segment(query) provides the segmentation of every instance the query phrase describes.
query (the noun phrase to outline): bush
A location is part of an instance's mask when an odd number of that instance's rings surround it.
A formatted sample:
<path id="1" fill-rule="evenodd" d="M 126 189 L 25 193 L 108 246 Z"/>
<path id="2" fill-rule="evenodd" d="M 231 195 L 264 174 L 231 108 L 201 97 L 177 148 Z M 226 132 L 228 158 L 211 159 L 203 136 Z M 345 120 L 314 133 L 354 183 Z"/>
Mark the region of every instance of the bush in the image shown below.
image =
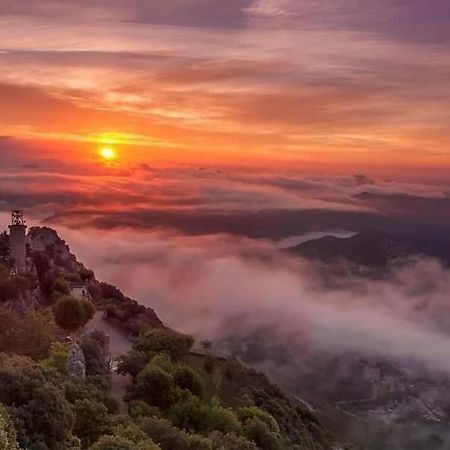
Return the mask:
<path id="1" fill-rule="evenodd" d="M 117 372 L 123 375 L 128 374 L 135 378 L 146 366 L 149 361 L 148 356 L 141 352 L 134 350 L 130 350 L 127 354 L 121 355 L 118 359 L 118 367 Z"/>
<path id="2" fill-rule="evenodd" d="M 4 407 L 0 405 L 0 449 L 5 450 L 20 450 L 17 441 L 17 434 L 11 419 L 7 411 Z"/>
<path id="3" fill-rule="evenodd" d="M 132 386 L 131 397 L 135 399 L 141 399 L 145 401 L 151 406 L 155 406 L 164 410 L 170 408 L 172 401 L 172 392 L 174 385 L 172 376 L 160 368 L 149 365 L 137 376 L 136 383 Z"/>
<path id="4" fill-rule="evenodd" d="M 9 325 L 0 327 L 0 352 L 15 353 L 30 357 L 36 360 L 47 356 L 50 348 L 55 339 L 55 325 L 51 316 L 43 312 L 35 311 L 29 313 L 23 317 L 19 317 L 16 313 L 0 307 L 0 323 Z"/>
<path id="5" fill-rule="evenodd" d="M 194 432 L 206 434 L 215 430 L 226 433 L 231 432 L 239 433 L 241 430 L 241 425 L 235 413 L 230 409 L 224 408 L 215 402 L 211 405 L 204 403 L 197 397 L 191 394 L 187 394 L 170 409 L 169 416 L 175 425 L 190 432 Z"/>
<path id="6" fill-rule="evenodd" d="M 48 358 L 43 361 L 42 364 L 47 367 L 57 370 L 60 374 L 65 375 L 67 374 L 68 356 L 69 349 L 67 345 L 60 342 L 54 342 L 50 349 Z"/>
<path id="7" fill-rule="evenodd" d="M 150 441 L 143 441 L 136 443 L 126 438 L 119 435 L 115 435 L 113 436 L 105 436 L 101 437 L 97 443 L 90 447 L 90 450 L 160 450 L 160 447 Z"/>
<path id="8" fill-rule="evenodd" d="M 54 382 L 48 379 L 48 374 L 44 375 L 43 369 L 29 359 L 16 357 L 4 357 L 0 358 L 0 402 L 7 406 L 16 426 L 18 441 L 21 447 L 33 449 L 45 448 L 60 449 L 65 441 L 69 438 L 73 423 L 73 416 L 69 404 L 65 398 L 64 393 L 58 384 L 58 378 Z"/>
<path id="9" fill-rule="evenodd" d="M 70 294 L 70 285 L 64 278 L 60 277 L 53 279 L 53 281 L 51 287 L 52 292 L 57 294 L 66 296 Z"/>
<path id="10" fill-rule="evenodd" d="M 200 377 L 190 368 L 186 366 L 180 366 L 176 368 L 173 376 L 175 385 L 182 389 L 190 391 L 193 395 L 200 397 L 202 393 L 203 389 L 202 383 Z"/>
<path id="11" fill-rule="evenodd" d="M 269 426 L 264 422 L 258 418 L 254 418 L 247 421 L 244 426 L 244 436 L 249 440 L 255 442 L 259 449 L 266 450 L 280 450 L 283 448 L 278 435 L 272 431 Z"/>
<path id="12" fill-rule="evenodd" d="M 128 408 L 128 412 L 130 416 L 134 419 L 138 419 L 140 417 L 161 417 L 161 411 L 156 407 L 150 405 L 144 401 L 140 400 L 135 400 L 130 403 Z"/>
<path id="13" fill-rule="evenodd" d="M 165 419 L 153 418 L 141 418 L 138 422 L 141 429 L 155 442 L 160 445 L 162 450 L 191 450 L 189 435 L 177 428 L 169 421 Z"/>
<path id="14" fill-rule="evenodd" d="M 190 432 L 207 433 L 210 427 L 210 413 L 211 409 L 209 405 L 202 403 L 199 398 L 190 394 L 186 396 L 172 407 L 169 413 L 169 417 L 175 426 Z"/>
<path id="15" fill-rule="evenodd" d="M 193 344 L 193 338 L 165 328 L 159 327 L 150 330 L 144 335 L 139 338 L 134 345 L 134 349 L 147 355 L 153 355 L 156 353 L 163 353 L 175 361 L 180 360 L 188 354 Z"/>
<path id="16" fill-rule="evenodd" d="M 244 424 L 248 421 L 252 419 L 256 418 L 262 421 L 268 425 L 271 431 L 276 432 L 274 433 L 279 433 L 280 430 L 278 424 L 274 418 L 267 412 L 255 406 L 248 407 L 242 407 L 238 409 L 237 413 L 239 418 Z"/>
<path id="17" fill-rule="evenodd" d="M 215 431 L 209 435 L 212 445 L 212 450 L 258 450 L 258 447 L 253 443 L 244 438 L 232 433 L 225 434 Z"/>
<path id="18" fill-rule="evenodd" d="M 193 434 L 189 434 L 188 437 L 189 450 L 212 450 L 212 443 L 210 439 L 197 435 Z"/>
<path id="19" fill-rule="evenodd" d="M 86 371 L 87 375 L 104 375 L 109 373 L 108 359 L 109 347 L 109 340 L 106 334 L 101 331 L 94 331 L 84 335 L 80 341 L 80 346 L 85 357 L 86 365 Z"/>
<path id="20" fill-rule="evenodd" d="M 235 412 L 229 408 L 225 408 L 215 403 L 211 408 L 209 419 L 209 427 L 208 431 L 219 431 L 225 433 L 241 433 L 242 427 L 240 422 Z"/>
<path id="21" fill-rule="evenodd" d="M 75 415 L 75 422 L 73 432 L 81 441 L 85 448 L 95 442 L 102 434 L 104 434 L 107 423 L 107 410 L 105 406 L 98 402 L 86 399 L 82 400 L 77 400 L 72 408 Z"/>
<path id="22" fill-rule="evenodd" d="M 110 413 L 116 412 L 117 408 L 116 401 L 112 398 L 110 382 L 108 378 L 100 376 L 91 377 L 84 379 L 66 378 L 64 381 L 65 397 L 70 403 L 74 404 L 79 400 L 89 400 L 101 403 L 105 406 Z"/>
<path id="23" fill-rule="evenodd" d="M 58 301 L 54 306 L 53 309 L 55 316 L 56 323 L 62 328 L 70 332 L 74 332 L 85 325 L 88 321 L 92 319 L 95 313 L 95 306 L 89 301 L 85 300 L 81 300 L 75 297 L 69 296 L 65 296 Z"/>

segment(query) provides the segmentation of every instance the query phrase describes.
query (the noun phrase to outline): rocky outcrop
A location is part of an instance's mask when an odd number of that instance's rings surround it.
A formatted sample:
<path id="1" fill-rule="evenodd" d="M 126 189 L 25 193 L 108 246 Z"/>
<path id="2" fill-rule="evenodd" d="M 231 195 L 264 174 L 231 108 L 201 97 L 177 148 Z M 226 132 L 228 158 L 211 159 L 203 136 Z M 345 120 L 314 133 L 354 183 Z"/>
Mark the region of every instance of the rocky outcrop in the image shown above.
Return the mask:
<path id="1" fill-rule="evenodd" d="M 68 376 L 75 378 L 86 378 L 86 363 L 84 354 L 77 342 L 74 342 L 71 346 L 68 356 L 67 370 Z"/>
<path id="2" fill-rule="evenodd" d="M 64 240 L 60 238 L 56 231 L 47 227 L 31 227 L 27 236 L 27 242 L 32 253 L 45 253 L 48 258 L 57 266 L 63 267 L 70 271 L 79 269 L 80 264 L 71 252 L 69 247 Z"/>

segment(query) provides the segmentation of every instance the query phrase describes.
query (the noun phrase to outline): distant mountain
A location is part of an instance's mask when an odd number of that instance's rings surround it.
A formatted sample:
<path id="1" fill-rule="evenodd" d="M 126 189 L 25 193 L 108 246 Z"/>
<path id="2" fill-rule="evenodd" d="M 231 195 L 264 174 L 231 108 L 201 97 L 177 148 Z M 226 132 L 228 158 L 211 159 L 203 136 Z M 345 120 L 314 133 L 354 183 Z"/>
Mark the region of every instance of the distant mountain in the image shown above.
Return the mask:
<path id="1" fill-rule="evenodd" d="M 303 243 L 288 250 L 292 253 L 308 258 L 327 263 L 331 263 L 341 260 L 356 265 L 371 268 L 382 268 L 387 266 L 391 261 L 417 255 L 422 255 L 439 259 L 444 265 L 450 265 L 450 237 L 441 235 L 433 236 L 427 236 L 395 235 L 376 231 L 360 233 L 348 238 L 341 238 L 329 236 Z"/>
<path id="2" fill-rule="evenodd" d="M 408 220 L 417 220 L 437 225 L 442 225 L 448 227 L 450 220 L 450 196 L 444 197 L 426 197 L 408 194 L 392 193 L 387 193 L 363 192 L 354 196 L 353 198 L 366 205 L 376 209 L 381 213 L 402 218 Z"/>

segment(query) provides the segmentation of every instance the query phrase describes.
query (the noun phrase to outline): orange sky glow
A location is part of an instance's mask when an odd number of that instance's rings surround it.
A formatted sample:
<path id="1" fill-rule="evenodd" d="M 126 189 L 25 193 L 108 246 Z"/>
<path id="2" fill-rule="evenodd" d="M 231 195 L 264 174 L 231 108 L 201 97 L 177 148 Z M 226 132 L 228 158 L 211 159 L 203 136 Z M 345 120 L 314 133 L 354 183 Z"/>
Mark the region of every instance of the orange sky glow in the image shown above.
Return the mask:
<path id="1" fill-rule="evenodd" d="M 155 2 L 153 11 L 137 0 L 126 2 L 99 2 L 95 9 L 85 1 L 76 13 L 69 2 L 62 2 L 58 8 L 46 0 L 22 9 L 8 2 L 0 18 L 0 135 L 47 148 L 58 146 L 60 153 L 80 162 L 103 145 L 113 145 L 120 150 L 120 161 L 124 163 L 223 165 L 252 168 L 321 169 L 329 171 L 361 170 L 379 172 L 421 167 L 438 173 L 450 169 L 449 89 L 450 53 L 447 37 L 434 40 L 425 18 L 421 35 L 409 29 L 399 36 L 382 21 L 382 14 L 399 14 L 395 1 L 384 0 L 384 9 L 373 8 L 374 24 L 365 17 L 353 16 L 345 9 L 326 1 L 319 2 L 320 20 L 311 14 L 307 2 L 264 0 L 233 2 L 223 13 L 223 24 L 207 7 L 199 25 L 181 6 L 178 12 Z M 212 1 L 192 0 L 192 8 L 201 3 L 211 5 Z M 413 10 L 401 12 L 412 21 Z M 436 13 L 446 5 L 437 1 Z"/>

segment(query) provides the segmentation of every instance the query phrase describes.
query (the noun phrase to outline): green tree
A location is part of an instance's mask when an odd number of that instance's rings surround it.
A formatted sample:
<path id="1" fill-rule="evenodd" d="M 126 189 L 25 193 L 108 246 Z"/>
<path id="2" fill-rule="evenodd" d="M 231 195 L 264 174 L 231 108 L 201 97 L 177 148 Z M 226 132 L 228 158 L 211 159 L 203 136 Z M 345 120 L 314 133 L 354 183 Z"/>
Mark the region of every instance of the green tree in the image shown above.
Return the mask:
<path id="1" fill-rule="evenodd" d="M 244 426 L 244 436 L 249 440 L 255 442 L 259 449 L 266 450 L 281 450 L 283 447 L 279 435 L 272 431 L 271 430 L 268 424 L 260 419 L 255 417 L 247 421 Z"/>
<path id="2" fill-rule="evenodd" d="M 119 436 L 102 436 L 97 443 L 90 447 L 90 450 L 160 450 L 160 447 L 155 444 L 151 442 L 141 442 L 137 444 L 130 440 L 126 438 Z"/>
<path id="3" fill-rule="evenodd" d="M 8 325 L 0 327 L 0 351 L 10 353 L 16 353 L 22 355 L 28 356 L 36 360 L 46 356 L 52 344 L 56 339 L 55 332 L 55 325 L 51 316 L 43 311 L 36 311 L 29 313 L 23 317 L 19 317 L 16 313 L 0 307 L 0 323 Z"/>
<path id="4" fill-rule="evenodd" d="M 65 395 L 67 399 L 71 404 L 75 404 L 77 400 L 82 400 L 86 399 L 102 403 L 107 408 L 110 413 L 113 413 L 117 411 L 117 404 L 111 395 L 111 384 L 109 378 L 102 376 L 91 376 L 84 379 L 80 379 L 68 378 L 64 379 L 64 383 Z"/>
<path id="5" fill-rule="evenodd" d="M 62 328 L 70 332 L 74 332 L 85 325 L 90 320 L 91 320 L 95 313 L 95 308 L 91 302 L 86 300 L 70 296 L 66 296 L 62 298 L 54 305 L 53 310 L 55 315 L 56 323 Z"/>
<path id="6" fill-rule="evenodd" d="M 242 427 L 240 422 L 236 414 L 232 409 L 223 407 L 217 402 L 213 402 L 210 412 L 209 417 L 208 431 L 212 431 L 216 430 L 225 433 L 241 433 Z"/>
<path id="7" fill-rule="evenodd" d="M 237 435 L 233 433 L 228 433 L 226 434 L 215 431 L 209 435 L 212 445 L 212 449 L 215 450 L 259 450 L 255 443 L 251 442 L 243 437 Z"/>
<path id="8" fill-rule="evenodd" d="M 80 341 L 80 346 L 85 357 L 86 365 L 86 371 L 88 375 L 104 375 L 109 373 L 108 360 L 109 341 L 107 336 L 104 332 L 96 330 L 83 336 Z"/>
<path id="9" fill-rule="evenodd" d="M 162 353 L 168 356 L 173 360 L 176 361 L 181 359 L 188 354 L 193 344 L 193 340 L 192 337 L 181 334 L 169 329 L 160 327 L 150 329 L 145 335 L 138 338 L 134 346 L 134 349 L 147 355 L 153 357 L 155 353 Z"/>
<path id="10" fill-rule="evenodd" d="M 0 307 L 0 324 L 7 324 L 7 326 L 0 326 L 0 352 L 11 352 L 15 351 L 16 347 L 17 337 L 20 330 L 20 320 L 17 314 L 5 308 Z"/>
<path id="11" fill-rule="evenodd" d="M 28 356 L 36 360 L 41 359 L 48 356 L 51 346 L 56 340 L 56 328 L 53 317 L 48 313 L 44 311 L 33 311 L 26 315 L 21 321 L 21 327 L 17 337 L 16 346 L 17 344 L 16 353 Z"/>
<path id="12" fill-rule="evenodd" d="M 0 405 L 0 449 L 5 450 L 19 450 L 19 446 L 17 442 L 17 434 L 13 424 L 11 418 L 6 409 L 6 408 Z"/>
<path id="13" fill-rule="evenodd" d="M 96 401 L 86 399 L 82 400 L 77 400 L 73 406 L 73 410 L 75 417 L 75 421 L 73 429 L 73 433 L 80 439 L 84 447 L 88 447 L 98 439 L 105 431 L 108 421 L 108 412 L 106 407 L 102 404 Z"/>
<path id="14" fill-rule="evenodd" d="M 171 405 L 173 400 L 172 393 L 174 385 L 172 376 L 160 368 L 149 365 L 137 376 L 135 384 L 132 387 L 132 398 L 137 399 L 141 399 L 153 406 L 163 409 L 168 409 Z"/>
<path id="15" fill-rule="evenodd" d="M 149 361 L 149 357 L 142 352 L 135 350 L 131 350 L 127 353 L 122 355 L 118 358 L 118 373 L 123 375 L 128 374 L 135 377 L 144 369 Z"/>
<path id="16" fill-rule="evenodd" d="M 189 450 L 212 450 L 212 441 L 209 439 L 199 435 L 193 434 L 188 434 L 188 440 Z"/>
<path id="17" fill-rule="evenodd" d="M 259 419 L 265 423 L 269 426 L 270 430 L 278 434 L 280 431 L 278 424 L 272 415 L 265 411 L 255 406 L 250 406 L 248 407 L 242 407 L 237 410 L 238 416 L 241 422 L 245 423 L 250 420 L 255 418 Z"/>
<path id="18" fill-rule="evenodd" d="M 178 427 L 186 430 L 192 432 L 207 434 L 215 430 L 226 433 L 230 432 L 241 433 L 241 424 L 236 415 L 231 409 L 224 408 L 215 400 L 210 404 L 204 403 L 197 397 L 187 392 L 169 411 L 169 416 L 173 423 Z"/>
<path id="19" fill-rule="evenodd" d="M 70 435 L 73 423 L 73 416 L 69 404 L 65 398 L 64 393 L 58 384 L 59 378 L 54 381 L 49 378 L 49 374 L 45 374 L 40 366 L 26 358 L 16 356 L 12 357 L 0 356 L 0 402 L 9 407 L 9 411 L 15 422 L 20 446 L 32 450 L 43 448 L 49 448 L 57 450 L 64 449 L 63 444 Z"/>
<path id="20" fill-rule="evenodd" d="M 169 412 L 169 417 L 175 426 L 193 433 L 204 433 L 209 430 L 210 416 L 210 407 L 204 403 L 197 397 L 190 394 L 185 396 L 172 407 Z"/>
<path id="21" fill-rule="evenodd" d="M 54 342 L 50 349 L 48 358 L 42 362 L 45 367 L 50 367 L 58 371 L 60 374 L 64 375 L 67 373 L 68 353 L 69 350 L 67 344 L 59 342 Z"/>
<path id="22" fill-rule="evenodd" d="M 203 388 L 201 380 L 197 373 L 190 368 L 186 366 L 178 366 L 175 371 L 173 377 L 175 385 L 183 389 L 189 390 L 193 394 L 200 397 L 202 394 Z"/>
<path id="23" fill-rule="evenodd" d="M 160 445 L 162 450 L 190 450 L 189 436 L 184 432 L 173 425 L 169 420 L 154 417 L 150 418 L 146 417 L 138 419 L 138 424 L 143 431 L 155 442 Z"/>
<path id="24" fill-rule="evenodd" d="M 129 403 L 128 411 L 129 415 L 134 419 L 141 417 L 161 417 L 161 412 L 158 408 L 154 406 L 150 406 L 149 404 L 142 400 L 136 400 Z"/>
<path id="25" fill-rule="evenodd" d="M 70 285 L 68 281 L 61 277 L 57 277 L 52 281 L 51 288 L 52 293 L 54 293 L 65 296 L 69 295 L 71 289 Z"/>
<path id="26" fill-rule="evenodd" d="M 161 450 L 161 448 L 151 439 L 139 427 L 132 423 L 120 424 L 116 426 L 111 435 L 101 437 L 96 444 L 89 448 L 92 450 Z"/>

